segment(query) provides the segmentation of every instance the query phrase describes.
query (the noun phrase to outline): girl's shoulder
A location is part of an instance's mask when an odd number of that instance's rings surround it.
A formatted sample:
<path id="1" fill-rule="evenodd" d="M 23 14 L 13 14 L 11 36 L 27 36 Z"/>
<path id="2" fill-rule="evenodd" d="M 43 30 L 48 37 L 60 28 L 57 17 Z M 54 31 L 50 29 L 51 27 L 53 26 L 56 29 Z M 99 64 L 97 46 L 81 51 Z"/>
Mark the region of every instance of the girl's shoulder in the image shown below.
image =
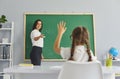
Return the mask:
<path id="1" fill-rule="evenodd" d="M 61 51 L 70 51 L 72 49 L 69 47 L 61 47 Z"/>
<path id="2" fill-rule="evenodd" d="M 70 54 L 71 48 L 69 47 L 61 47 L 60 54 L 61 55 L 63 59 L 67 59 L 68 60 L 70 56 Z"/>

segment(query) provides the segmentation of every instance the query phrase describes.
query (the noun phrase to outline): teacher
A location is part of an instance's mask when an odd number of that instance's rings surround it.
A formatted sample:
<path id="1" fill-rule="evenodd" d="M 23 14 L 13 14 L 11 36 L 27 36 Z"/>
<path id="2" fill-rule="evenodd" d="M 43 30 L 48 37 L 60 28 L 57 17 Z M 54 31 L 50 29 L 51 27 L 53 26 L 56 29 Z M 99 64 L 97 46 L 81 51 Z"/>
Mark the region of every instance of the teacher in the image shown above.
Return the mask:
<path id="1" fill-rule="evenodd" d="M 30 37 L 31 37 L 32 47 L 32 49 L 30 55 L 30 59 L 32 64 L 35 65 L 41 65 L 41 60 L 42 58 L 41 54 L 42 56 L 42 50 L 44 43 L 44 39 L 43 41 L 44 36 L 41 32 L 43 26 L 42 25 L 42 21 L 39 19 L 38 19 L 34 22 L 32 30 Z"/>

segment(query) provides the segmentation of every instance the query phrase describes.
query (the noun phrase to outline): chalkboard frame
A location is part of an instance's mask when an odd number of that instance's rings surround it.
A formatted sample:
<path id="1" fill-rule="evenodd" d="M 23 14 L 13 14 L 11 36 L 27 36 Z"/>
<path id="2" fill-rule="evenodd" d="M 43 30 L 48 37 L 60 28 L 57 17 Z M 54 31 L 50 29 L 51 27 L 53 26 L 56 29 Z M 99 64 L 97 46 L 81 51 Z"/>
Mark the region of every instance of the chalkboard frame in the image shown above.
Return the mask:
<path id="1" fill-rule="evenodd" d="M 93 38 L 92 38 L 94 42 L 93 44 L 94 50 L 91 50 L 95 53 L 93 54 L 96 55 L 96 50 L 95 37 L 95 30 L 94 21 L 94 17 L 93 13 L 36 13 L 28 12 L 30 13 L 27 12 L 25 13 L 24 14 L 24 57 L 25 61 L 30 59 L 28 58 L 26 58 L 26 53 L 27 55 L 26 50 L 26 45 L 27 47 L 26 43 L 27 39 L 26 41 L 27 37 L 26 36 L 27 32 L 26 34 L 26 28 L 30 26 L 25 25 L 27 24 L 26 21 L 27 23 L 27 18 L 26 20 L 27 16 L 31 16 L 32 14 L 32 16 L 41 15 L 39 16 L 46 15 L 50 15 L 54 16 L 55 15 L 59 15 L 57 16 L 62 15 L 66 16 L 70 15 L 75 16 L 73 15 L 84 16 L 82 15 L 89 16 L 87 15 L 92 16 L 92 21 L 93 25 L 92 28 L 93 32 L 92 30 Z M 52 58 L 45 58 L 45 55 L 43 60 L 42 58 L 42 61 L 65 61 L 65 60 L 61 58 L 60 59 L 54 58 L 56 59 Z M 56 26 L 57 28 L 57 24 L 56 22 Z M 32 28 L 32 27 L 31 26 L 31 28 Z M 45 29 L 45 28 L 44 27 L 44 29 Z M 56 30 L 57 30 L 57 29 L 56 28 Z M 31 50 L 31 49 L 30 48 L 30 50 Z"/>

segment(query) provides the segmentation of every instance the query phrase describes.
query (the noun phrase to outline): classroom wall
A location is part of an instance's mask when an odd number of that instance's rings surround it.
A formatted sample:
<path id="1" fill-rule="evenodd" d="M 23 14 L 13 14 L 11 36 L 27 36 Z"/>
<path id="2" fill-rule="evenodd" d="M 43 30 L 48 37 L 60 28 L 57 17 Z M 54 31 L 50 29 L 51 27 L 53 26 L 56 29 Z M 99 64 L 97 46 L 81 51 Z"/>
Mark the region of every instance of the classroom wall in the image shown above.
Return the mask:
<path id="1" fill-rule="evenodd" d="M 18 64 L 19 63 L 24 62 L 24 21 L 23 14 L 26 12 L 40 12 L 45 13 L 43 12 L 52 13 L 90 13 L 94 13 L 95 30 L 96 42 L 96 54 L 99 60 L 102 61 L 103 57 L 104 54 L 107 53 L 110 48 L 111 47 L 113 46 L 119 49 L 120 51 L 120 35 L 119 37 L 120 31 L 119 32 L 120 26 L 120 0 L 0 0 L 0 15 L 4 14 L 5 15 L 7 16 L 9 22 L 14 21 L 15 23 L 15 28 L 14 26 L 15 31 L 14 38 L 14 64 Z M 55 62 L 49 62 L 49 64 L 53 64 Z"/>

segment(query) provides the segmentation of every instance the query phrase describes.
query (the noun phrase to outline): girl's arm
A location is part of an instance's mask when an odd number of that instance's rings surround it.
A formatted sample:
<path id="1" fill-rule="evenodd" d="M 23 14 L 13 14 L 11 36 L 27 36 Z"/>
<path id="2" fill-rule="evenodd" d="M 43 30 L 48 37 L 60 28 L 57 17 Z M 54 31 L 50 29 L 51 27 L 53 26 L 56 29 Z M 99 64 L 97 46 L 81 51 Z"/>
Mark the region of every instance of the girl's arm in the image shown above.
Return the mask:
<path id="1" fill-rule="evenodd" d="M 66 26 L 65 28 L 66 23 L 62 21 L 57 25 L 58 27 L 58 34 L 54 43 L 54 51 L 59 54 L 60 54 L 60 45 L 61 39 L 63 35 L 66 30 Z"/>

